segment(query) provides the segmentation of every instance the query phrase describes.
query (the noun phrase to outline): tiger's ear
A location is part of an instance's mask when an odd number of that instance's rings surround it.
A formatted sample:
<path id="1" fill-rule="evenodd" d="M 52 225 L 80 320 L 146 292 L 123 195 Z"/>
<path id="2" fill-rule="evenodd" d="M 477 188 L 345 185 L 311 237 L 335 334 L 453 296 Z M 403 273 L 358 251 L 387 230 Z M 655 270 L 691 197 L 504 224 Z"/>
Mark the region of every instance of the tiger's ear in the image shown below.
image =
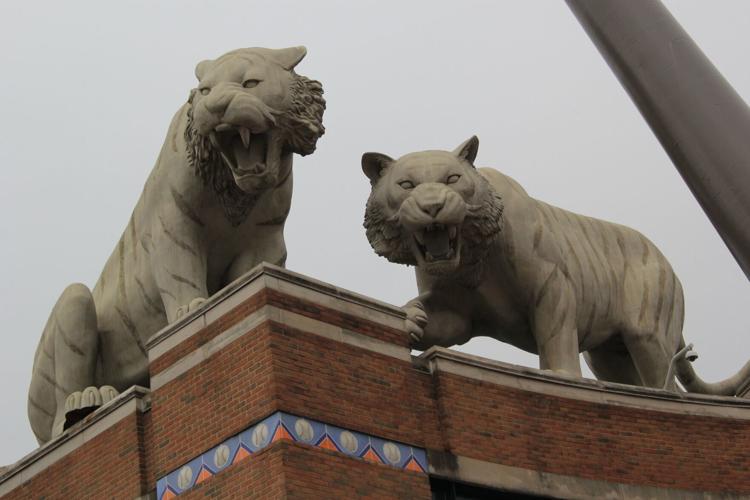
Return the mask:
<path id="1" fill-rule="evenodd" d="M 213 64 L 214 60 L 203 60 L 196 65 L 195 71 L 195 75 L 199 82 L 202 80 L 205 75 L 210 69 Z"/>
<path id="2" fill-rule="evenodd" d="M 382 174 L 382 171 L 395 161 L 390 157 L 380 153 L 368 152 L 363 154 L 361 159 L 362 169 L 366 176 L 374 183 L 379 179 Z"/>
<path id="3" fill-rule="evenodd" d="M 284 69 L 291 70 L 306 56 L 307 50 L 304 46 L 299 46 L 274 50 L 274 57 Z"/>
<path id="4" fill-rule="evenodd" d="M 479 142 L 478 138 L 474 135 L 459 146 L 453 152 L 459 159 L 464 160 L 473 165 L 478 152 Z"/>

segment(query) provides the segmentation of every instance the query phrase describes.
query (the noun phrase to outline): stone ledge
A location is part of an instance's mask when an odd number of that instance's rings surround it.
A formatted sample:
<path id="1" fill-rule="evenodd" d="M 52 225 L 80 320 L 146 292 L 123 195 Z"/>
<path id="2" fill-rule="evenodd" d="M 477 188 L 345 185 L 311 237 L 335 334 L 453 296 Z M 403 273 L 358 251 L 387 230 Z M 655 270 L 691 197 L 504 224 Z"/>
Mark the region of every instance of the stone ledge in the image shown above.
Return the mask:
<path id="1" fill-rule="evenodd" d="M 274 265 L 264 262 L 210 297 L 202 307 L 167 326 L 152 336 L 147 343 L 150 363 L 180 342 L 174 336 L 182 338 L 193 334 L 217 320 L 235 306 L 250 298 L 264 288 L 266 288 L 309 301 L 395 329 L 402 330 L 405 313 L 401 308 L 310 278 Z"/>
<path id="2" fill-rule="evenodd" d="M 608 405 L 616 405 L 640 409 L 689 415 L 745 420 L 750 420 L 750 400 L 744 398 L 673 392 L 662 390 L 567 376 L 547 371 L 515 365 L 463 353 L 440 347 L 433 347 L 413 359 L 416 366 L 427 369 L 432 373 L 443 372 L 510 387 L 529 392 L 535 392 L 547 395 Z"/>
<path id="3" fill-rule="evenodd" d="M 33 451 L 3 471 L 0 475 L 0 496 L 10 492 L 70 453 L 79 448 L 126 417 L 137 412 L 144 413 L 150 409 L 150 390 L 139 386 L 132 386 L 114 399 L 96 410 L 81 421 L 65 431 L 59 436 Z"/>

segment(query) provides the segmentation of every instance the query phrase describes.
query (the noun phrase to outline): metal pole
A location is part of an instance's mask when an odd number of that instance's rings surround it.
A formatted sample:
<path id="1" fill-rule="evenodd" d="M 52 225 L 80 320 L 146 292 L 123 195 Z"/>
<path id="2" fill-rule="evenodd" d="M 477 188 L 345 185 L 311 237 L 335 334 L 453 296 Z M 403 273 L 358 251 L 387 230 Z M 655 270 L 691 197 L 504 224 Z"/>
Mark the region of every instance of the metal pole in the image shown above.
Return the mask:
<path id="1" fill-rule="evenodd" d="M 568 5 L 630 96 L 746 275 L 750 279 L 750 109 L 659 0 L 566 0 Z"/>

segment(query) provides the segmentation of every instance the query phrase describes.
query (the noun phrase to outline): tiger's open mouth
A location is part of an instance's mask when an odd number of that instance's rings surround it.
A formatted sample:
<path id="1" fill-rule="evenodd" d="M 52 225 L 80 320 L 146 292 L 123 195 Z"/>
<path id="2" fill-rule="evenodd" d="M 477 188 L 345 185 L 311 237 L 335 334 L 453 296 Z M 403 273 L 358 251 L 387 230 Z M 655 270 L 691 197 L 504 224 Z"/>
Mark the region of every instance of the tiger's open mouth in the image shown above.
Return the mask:
<path id="1" fill-rule="evenodd" d="M 412 233 L 414 245 L 414 253 L 419 265 L 425 265 L 429 267 L 447 267 L 452 268 L 458 265 L 460 258 L 461 243 L 458 237 L 459 233 L 459 226 L 455 225 L 432 224 L 422 229 Z"/>
<path id="2" fill-rule="evenodd" d="M 282 152 L 282 139 L 271 130 L 261 133 L 253 133 L 246 127 L 236 126 L 224 123 L 217 126 L 209 135 L 211 142 L 220 153 L 224 161 L 230 168 L 238 184 L 245 180 L 252 180 L 252 178 L 271 176 L 275 177 L 278 173 Z"/>

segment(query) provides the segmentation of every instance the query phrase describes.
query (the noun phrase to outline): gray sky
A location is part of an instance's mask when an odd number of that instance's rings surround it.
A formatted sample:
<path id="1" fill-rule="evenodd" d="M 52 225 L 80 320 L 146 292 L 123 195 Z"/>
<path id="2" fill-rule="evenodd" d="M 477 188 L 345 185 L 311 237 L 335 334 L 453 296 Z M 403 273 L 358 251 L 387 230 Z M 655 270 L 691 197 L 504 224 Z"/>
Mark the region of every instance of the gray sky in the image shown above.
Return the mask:
<path id="1" fill-rule="evenodd" d="M 687 301 L 685 335 L 702 355 L 695 365 L 705 380 L 716 380 L 733 374 L 750 356 L 750 286 L 641 117 L 562 1 L 407 2 L 367 1 L 174 1 L 1 2 L 0 7 L 0 225 L 3 229 L 0 331 L 5 348 L 0 351 L 0 388 L 5 400 L 0 432 L 0 464 L 13 462 L 37 446 L 26 419 L 26 396 L 34 350 L 49 313 L 60 292 L 73 281 L 93 285 L 127 221 L 160 148 L 171 117 L 194 86 L 193 65 L 238 47 L 307 45 L 309 53 L 297 71 L 323 82 L 329 107 L 324 118 L 327 131 L 314 155 L 295 159 L 295 195 L 287 230 L 288 268 L 397 305 L 416 294 L 412 271 L 374 256 L 360 227 L 369 186 L 359 167 L 361 152 L 373 150 L 396 156 L 422 149 L 451 149 L 474 133 L 481 139 L 477 165 L 495 167 L 519 181 L 531 195 L 564 208 L 635 227 L 659 246 L 683 283 Z M 750 3 L 741 1 L 708 2 L 675 0 L 666 5 L 743 97 L 750 98 L 750 66 L 747 61 Z M 537 366 L 536 358 L 493 340 L 477 338 L 459 349 L 507 362 Z"/>

